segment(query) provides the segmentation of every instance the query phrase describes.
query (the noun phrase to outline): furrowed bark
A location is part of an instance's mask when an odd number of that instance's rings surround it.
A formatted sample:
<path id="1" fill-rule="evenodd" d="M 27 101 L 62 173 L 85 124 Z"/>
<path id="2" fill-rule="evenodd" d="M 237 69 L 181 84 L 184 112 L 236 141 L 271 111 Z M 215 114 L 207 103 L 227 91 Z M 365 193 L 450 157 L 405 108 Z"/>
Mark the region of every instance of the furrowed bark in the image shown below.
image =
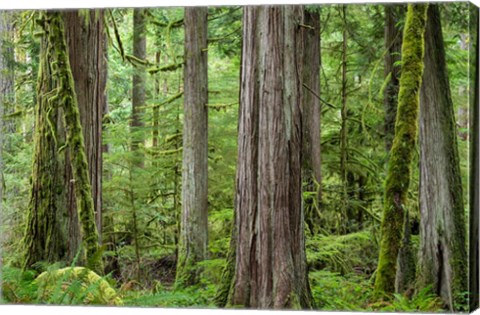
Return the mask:
<path id="1" fill-rule="evenodd" d="M 439 6 L 433 4 L 429 6 L 425 36 L 425 54 L 424 61 L 425 67 L 421 92 L 420 131 L 420 209 L 421 216 L 420 229 L 419 270 L 417 281 L 419 289 L 431 285 L 434 292 L 441 297 L 450 310 L 454 311 L 455 305 L 465 302 L 461 295 L 466 291 L 468 286 L 466 252 L 466 236 L 463 197 L 456 133 L 454 111 L 446 65 Z"/>
<path id="2" fill-rule="evenodd" d="M 184 105 L 183 154 L 182 189 L 182 213 L 177 265 L 176 286 L 186 286 L 198 283 L 201 270 L 196 264 L 201 261 L 206 259 L 208 246 L 208 153 L 208 110 L 206 106 L 208 102 L 207 25 L 208 8 L 204 7 L 187 7 L 185 11 L 185 32 Z"/>
<path id="3" fill-rule="evenodd" d="M 55 59 L 52 51 L 55 44 L 46 33 L 42 38 L 41 45 L 39 74 L 37 82 L 37 101 L 35 109 L 35 125 L 34 148 L 32 175 L 32 185 L 29 206 L 27 211 L 26 228 L 24 234 L 23 244 L 24 250 L 23 269 L 32 268 L 34 264 L 42 261 L 51 263 L 61 259 L 65 251 L 59 216 L 65 205 L 65 198 L 63 185 L 62 170 L 63 162 L 58 154 L 60 147 L 64 146 L 64 143 L 59 143 L 57 126 L 60 119 L 58 105 L 54 100 L 58 99 L 54 92 L 56 85 L 53 79 L 55 71 L 52 65 Z M 45 33 L 51 29 L 45 20 L 43 25 Z"/>
<path id="4" fill-rule="evenodd" d="M 303 23 L 303 6 L 266 6 L 262 7 L 245 7 L 244 12 L 244 34 L 240 105 L 236 199 L 235 204 L 236 253 L 235 270 L 227 305 L 257 308 L 312 308 L 312 300 L 307 275 L 304 236 L 304 216 L 301 204 L 302 122 L 302 58 L 303 46 L 302 31 L 299 26 Z"/>
<path id="5" fill-rule="evenodd" d="M 70 151 L 70 162 L 75 183 L 75 196 L 81 225 L 82 243 L 86 258 L 90 259 L 90 267 L 98 273 L 104 273 L 101 259 L 97 257 L 98 253 L 98 233 L 95 224 L 94 207 L 88 171 L 88 161 L 86 156 L 81 123 L 74 83 L 68 56 L 68 49 L 65 38 L 64 22 L 60 12 L 47 11 L 42 15 L 45 35 L 47 42 L 45 53 L 52 61 L 47 65 L 43 63 L 42 72 L 51 67 L 49 75 L 51 87 L 42 94 L 49 106 L 63 109 L 63 117 L 66 128 L 66 145 Z M 42 170 L 39 176 L 45 176 L 46 172 Z M 57 136 L 52 130 L 53 137 Z M 38 198 L 42 201 L 42 195 Z M 53 126 L 50 121 L 49 125 Z"/>
<path id="6" fill-rule="evenodd" d="M 88 171 L 92 187 L 92 196 L 94 201 L 96 225 L 99 236 L 99 241 L 101 244 L 102 226 L 102 172 L 103 168 L 102 157 L 103 148 L 102 141 L 102 123 L 106 101 L 107 60 L 106 41 L 106 34 L 104 29 L 103 10 L 64 11 L 65 32 L 69 53 L 69 59 L 74 80 L 78 103 L 87 159 L 89 167 Z M 68 187 L 67 196 L 68 224 L 68 247 L 67 260 L 72 261 L 78 252 L 81 239 L 80 227 L 75 196 L 75 184 L 71 167 L 69 162 L 71 151 L 67 149 L 65 153 L 66 164 L 65 169 L 65 186 Z"/>

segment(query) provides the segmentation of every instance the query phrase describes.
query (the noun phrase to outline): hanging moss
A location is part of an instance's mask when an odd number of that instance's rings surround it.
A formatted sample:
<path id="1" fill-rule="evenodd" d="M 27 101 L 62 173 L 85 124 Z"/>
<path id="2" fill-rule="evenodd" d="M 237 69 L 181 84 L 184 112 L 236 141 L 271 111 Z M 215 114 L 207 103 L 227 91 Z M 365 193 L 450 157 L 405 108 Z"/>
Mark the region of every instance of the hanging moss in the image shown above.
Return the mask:
<path id="1" fill-rule="evenodd" d="M 398 110 L 396 118 L 395 134 L 389 160 L 388 171 L 385 185 L 384 212 L 381 227 L 381 241 L 378 265 L 375 283 L 375 291 L 377 296 L 394 293 L 397 257 L 401 247 L 403 235 L 406 200 L 410 182 L 412 158 L 415 150 L 418 130 L 419 95 L 423 71 L 424 37 L 427 10 L 428 4 L 409 4 L 403 38 L 402 53 L 402 71 L 400 79 L 400 87 L 398 99 Z"/>
<path id="2" fill-rule="evenodd" d="M 70 67 L 64 31 L 63 19 L 60 12 L 42 12 L 40 22 L 44 29 L 45 47 L 42 53 L 41 69 L 38 86 L 39 94 L 39 101 L 37 119 L 38 130 L 36 144 L 36 157 L 44 151 L 52 151 L 56 152 L 61 145 L 57 143 L 55 124 L 57 120 L 56 114 L 60 108 L 63 110 L 66 129 L 67 144 L 71 152 L 70 158 L 75 184 L 75 193 L 82 230 L 82 241 L 86 256 L 79 261 L 93 260 L 90 265 L 97 273 L 103 273 L 103 268 L 99 255 L 98 236 L 95 224 L 94 208 L 88 171 L 88 167 L 79 112 L 72 74 Z M 52 199 L 48 194 L 53 194 L 50 189 L 45 191 L 45 187 L 52 186 L 50 175 L 56 173 L 51 168 L 42 166 L 38 167 L 36 162 L 33 173 L 34 188 L 32 194 L 32 203 L 39 204 L 43 207 L 33 210 L 32 205 L 28 215 L 28 225 L 25 240 L 27 249 L 26 267 L 42 258 L 34 253 L 44 244 L 52 243 L 55 225 L 49 224 L 46 240 L 34 248 L 32 244 L 37 243 L 38 232 L 42 230 L 39 226 L 37 221 L 46 220 L 56 212 Z M 44 149 L 45 142 L 43 138 L 48 139 L 48 147 Z"/>
<path id="3" fill-rule="evenodd" d="M 58 106 L 51 99 L 55 92 L 54 84 L 51 79 L 53 70 L 49 53 L 50 43 L 44 37 L 41 46 L 40 64 L 37 85 L 37 92 L 38 96 L 35 111 L 34 155 L 32 169 L 32 185 L 29 206 L 28 206 L 26 226 L 22 242 L 24 247 L 23 268 L 25 269 L 34 267 L 34 264 L 41 261 L 54 262 L 62 258 L 65 249 L 58 218 L 59 212 L 64 206 L 61 194 L 62 188 L 61 161 L 58 154 L 60 145 L 57 139 L 57 132 L 56 123 L 58 115 Z"/>

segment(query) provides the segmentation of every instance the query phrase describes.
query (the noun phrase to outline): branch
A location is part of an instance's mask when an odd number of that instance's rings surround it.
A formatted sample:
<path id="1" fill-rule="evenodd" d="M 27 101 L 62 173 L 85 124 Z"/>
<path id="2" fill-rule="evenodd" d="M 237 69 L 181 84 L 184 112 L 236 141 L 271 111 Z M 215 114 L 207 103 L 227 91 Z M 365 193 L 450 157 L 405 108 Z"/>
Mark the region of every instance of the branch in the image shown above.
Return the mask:
<path id="1" fill-rule="evenodd" d="M 336 108 L 336 106 L 332 104 L 327 102 L 324 100 L 314 91 L 304 83 L 302 85 L 319 100 L 325 104 L 326 105 L 334 109 Z"/>
<path id="2" fill-rule="evenodd" d="M 156 67 L 148 69 L 148 72 L 151 74 L 155 74 L 159 72 L 172 71 L 173 71 L 183 66 L 184 62 L 179 62 L 181 63 L 176 63 L 160 67 Z"/>

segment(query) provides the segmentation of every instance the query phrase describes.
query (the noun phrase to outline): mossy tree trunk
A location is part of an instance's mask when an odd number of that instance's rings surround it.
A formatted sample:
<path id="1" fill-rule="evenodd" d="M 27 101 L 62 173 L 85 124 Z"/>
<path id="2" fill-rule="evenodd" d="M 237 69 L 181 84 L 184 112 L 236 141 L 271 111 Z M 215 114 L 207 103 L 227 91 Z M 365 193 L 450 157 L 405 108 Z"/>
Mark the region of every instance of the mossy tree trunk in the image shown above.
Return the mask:
<path id="1" fill-rule="evenodd" d="M 103 167 L 102 160 L 102 123 L 106 102 L 106 90 L 107 69 L 106 34 L 104 29 L 103 10 L 64 11 L 65 32 L 69 53 L 69 59 L 74 80 L 80 116 L 89 168 L 88 170 L 92 188 L 92 196 L 94 201 L 96 224 L 100 241 L 102 226 L 102 171 Z M 68 162 L 66 166 L 65 185 L 68 189 L 67 193 L 68 229 L 69 242 L 68 259 L 70 262 L 78 252 L 80 241 L 80 227 L 75 196 L 75 183 L 73 179 L 72 169 Z M 70 158 L 70 149 L 65 152 L 67 162 Z"/>
<path id="2" fill-rule="evenodd" d="M 53 154 L 67 147 L 70 151 L 70 162 L 75 183 L 75 195 L 81 227 L 82 243 L 84 250 L 84 260 L 92 259 L 90 267 L 97 272 L 103 273 L 101 259 L 94 259 L 98 251 L 98 233 L 95 225 L 94 206 L 88 171 L 88 161 L 86 155 L 82 129 L 72 73 L 70 67 L 62 13 L 48 11 L 41 14 L 41 19 L 44 35 L 38 90 L 38 101 L 36 117 L 37 132 L 35 146 L 35 160 L 33 172 L 33 180 L 32 199 L 28 215 L 28 225 L 25 238 L 28 251 L 25 261 L 25 267 L 36 261 L 32 258 L 41 246 L 52 249 L 47 252 L 57 256 L 61 251 L 55 248 L 55 239 L 58 229 L 53 218 L 59 210 L 55 203 L 55 193 L 63 190 L 55 188 L 63 186 L 61 182 L 52 178 L 59 167 Z M 65 123 L 66 141 L 64 147 L 59 147 L 57 140 L 56 120 L 61 112 Z M 44 237 L 38 234 L 44 231 L 48 231 Z"/>
<path id="3" fill-rule="evenodd" d="M 208 225 L 207 221 L 208 213 L 208 112 L 207 104 L 208 96 L 207 47 L 207 21 L 208 9 L 204 7 L 187 7 L 184 14 L 185 28 L 185 49 L 184 88 L 185 92 L 184 101 L 183 155 L 182 188 L 182 212 L 177 264 L 176 286 L 180 287 L 197 284 L 201 270 L 196 264 L 201 261 L 206 259 L 208 252 Z"/>
<path id="4" fill-rule="evenodd" d="M 61 158 L 59 152 L 60 148 L 65 146 L 64 142 L 59 142 L 58 131 L 59 122 L 61 118 L 59 114 L 58 95 L 54 92 L 58 85 L 54 79 L 56 71 L 53 66 L 56 59 L 53 53 L 56 42 L 52 41 L 50 24 L 45 19 L 41 22 L 45 33 L 41 41 L 40 61 L 39 74 L 37 84 L 37 103 L 35 109 L 35 129 L 31 195 L 27 215 L 26 227 L 23 242 L 24 251 L 23 268 L 30 268 L 36 263 L 41 261 L 48 262 L 54 262 L 63 258 L 66 249 L 63 244 L 65 244 L 61 218 L 65 204 L 65 192 L 63 180 L 63 168 L 64 162 Z"/>
<path id="5" fill-rule="evenodd" d="M 397 111 L 400 71 L 402 36 L 400 23 L 404 18 L 405 10 L 406 6 L 402 4 L 387 4 L 384 8 L 385 20 L 384 35 L 386 52 L 384 58 L 384 74 L 387 81 L 384 92 L 384 102 L 385 118 L 384 122 L 385 144 L 386 151 L 390 152 L 395 131 L 395 120 Z M 411 292 L 415 278 L 415 255 L 411 243 L 411 217 L 406 212 L 406 221 L 404 225 L 404 236 L 398 258 L 397 269 L 395 284 L 395 291 L 400 293 Z"/>
<path id="6" fill-rule="evenodd" d="M 302 166 L 304 186 L 304 191 L 316 193 L 305 197 L 305 216 L 307 225 L 312 234 L 316 233 L 320 224 L 321 178 L 321 153 L 320 138 L 321 122 L 320 85 L 320 13 L 317 11 L 306 11 L 304 24 L 312 28 L 305 28 L 304 33 L 305 46 L 303 59 L 304 63 L 303 67 L 310 70 L 303 72 L 303 111 L 305 119 L 303 125 L 303 156 Z"/>
<path id="7" fill-rule="evenodd" d="M 7 148 L 8 146 L 4 138 L 6 132 L 10 131 L 9 124 L 4 122 L 4 114 L 8 114 L 12 106 L 15 95 L 14 90 L 14 69 L 13 65 L 14 57 L 14 52 L 11 43 L 13 26 L 12 22 L 12 12 L 6 11 L 0 11 L 0 222 L 4 223 L 2 216 L 2 207 L 5 194 L 4 191 L 4 179 L 3 172 L 4 168 L 3 163 L 3 154 L 4 144 Z M 4 257 L 2 255 L 3 235 L 6 235 L 0 228 L 0 257 Z"/>
<path id="8" fill-rule="evenodd" d="M 443 300 L 450 310 L 454 310 L 455 304 L 465 302 L 461 296 L 467 289 L 468 283 L 467 264 L 465 219 L 461 177 L 457 144 L 454 111 L 450 90 L 440 18 L 439 5 L 431 4 L 428 9 L 428 14 L 425 35 L 425 52 L 424 63 L 425 67 L 420 100 L 420 210 L 421 216 L 420 227 L 419 270 L 417 285 L 421 288 L 431 285 L 433 289 Z"/>
<path id="9" fill-rule="evenodd" d="M 304 217 L 301 203 L 302 101 L 302 62 L 303 44 L 301 24 L 303 24 L 303 6 L 262 6 L 244 8 L 244 19 L 240 105 L 235 210 L 236 253 L 234 273 L 228 299 L 228 305 L 267 309 L 291 308 L 312 308 L 312 298 L 307 276 L 304 236 Z"/>
<path id="10" fill-rule="evenodd" d="M 389 161 L 385 186 L 384 211 L 381 226 L 381 237 L 380 250 L 375 282 L 375 291 L 377 296 L 393 294 L 395 288 L 395 280 L 397 268 L 397 259 L 402 243 L 404 228 L 406 203 L 410 180 L 413 154 L 415 150 L 418 130 L 419 94 L 423 72 L 424 38 L 427 4 L 409 4 L 404 31 L 402 49 L 402 71 L 400 79 L 400 85 L 394 138 Z"/>

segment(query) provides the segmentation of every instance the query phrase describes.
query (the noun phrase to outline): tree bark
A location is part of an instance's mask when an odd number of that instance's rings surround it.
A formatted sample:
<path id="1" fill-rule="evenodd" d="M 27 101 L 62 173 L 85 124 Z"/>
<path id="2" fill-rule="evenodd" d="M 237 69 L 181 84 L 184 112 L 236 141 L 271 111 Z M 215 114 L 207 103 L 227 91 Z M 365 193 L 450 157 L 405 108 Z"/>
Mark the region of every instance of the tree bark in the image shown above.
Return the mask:
<path id="1" fill-rule="evenodd" d="M 404 10 L 404 5 L 392 4 L 388 4 L 384 6 L 385 22 L 384 34 L 385 42 L 385 47 L 386 51 L 384 59 L 384 71 L 385 79 L 388 82 L 385 88 L 384 93 L 385 123 L 384 121 L 385 144 L 386 150 L 388 153 L 391 148 L 395 130 L 395 122 L 397 107 L 399 87 L 400 69 L 401 54 L 402 38 L 401 30 L 398 23 L 403 16 Z"/>
<path id="2" fill-rule="evenodd" d="M 56 248 L 63 243 L 57 241 L 59 232 L 58 221 L 55 217 L 61 210 L 56 203 L 60 198 L 54 198 L 63 192 L 63 180 L 58 180 L 57 171 L 60 167 L 58 160 L 58 150 L 70 149 L 70 162 L 73 172 L 73 180 L 75 184 L 75 194 L 81 227 L 82 243 L 84 251 L 82 261 L 90 260 L 89 267 L 99 273 L 103 272 L 101 260 L 97 257 L 98 249 L 98 234 L 95 226 L 94 205 L 88 171 L 88 161 L 86 156 L 81 123 L 74 83 L 69 61 L 62 13 L 52 11 L 42 12 L 41 21 L 44 32 L 44 38 L 38 87 L 39 91 L 36 118 L 37 132 L 35 142 L 35 159 L 34 159 L 32 196 L 28 214 L 28 220 L 25 241 L 27 252 L 24 266 L 29 267 L 34 263 L 47 257 L 49 261 L 57 259 L 61 250 Z M 61 146 L 57 143 L 57 127 L 55 123 L 59 117 L 63 119 L 65 124 L 66 143 Z"/>
<path id="3" fill-rule="evenodd" d="M 103 10 L 89 10 L 84 13 L 77 11 L 68 11 L 64 12 L 66 38 L 69 49 L 69 59 L 74 80 L 85 146 L 89 169 L 88 170 L 92 188 L 92 194 L 94 201 L 96 223 L 100 243 L 102 232 L 102 143 L 102 123 L 104 111 L 106 107 L 107 57 L 106 34 L 104 29 Z M 67 167 L 65 182 L 68 187 L 68 209 L 70 221 L 70 232 L 78 228 L 78 217 L 76 213 L 76 206 L 72 169 Z M 73 247 L 71 253 L 76 254 L 77 248 Z M 70 151 L 67 150 L 67 161 L 69 158 Z"/>
<path id="4" fill-rule="evenodd" d="M 185 35 L 184 106 L 183 151 L 182 196 L 182 214 L 177 266 L 176 286 L 185 286 L 194 284 L 199 281 L 199 275 L 201 271 L 195 264 L 207 258 L 208 232 L 208 226 L 207 222 L 208 210 L 208 114 L 207 104 L 208 102 L 207 25 L 208 8 L 204 7 L 186 7 L 185 12 Z"/>
<path id="5" fill-rule="evenodd" d="M 303 57 L 304 63 L 303 67 L 310 70 L 303 72 L 303 111 L 304 115 L 303 134 L 303 159 L 302 163 L 304 182 L 304 190 L 310 192 L 316 192 L 315 196 L 309 196 L 305 198 L 305 215 L 307 224 L 312 234 L 319 228 L 320 220 L 321 182 L 321 148 L 320 144 L 321 116 L 320 91 L 320 12 L 315 12 L 305 11 L 305 19 L 304 23 L 312 28 L 305 29 L 304 37 L 305 43 L 304 55 Z"/>
<path id="6" fill-rule="evenodd" d="M 34 151 L 32 175 L 32 185 L 29 206 L 27 212 L 26 227 L 23 242 L 25 250 L 23 261 L 23 268 L 32 268 L 34 264 L 41 261 L 52 262 L 60 260 L 64 255 L 64 235 L 61 231 L 61 215 L 65 205 L 64 183 L 62 173 L 63 162 L 60 157 L 59 150 L 66 144 L 57 142 L 58 131 L 57 127 L 60 120 L 59 111 L 54 103 L 49 101 L 52 91 L 57 87 L 53 81 L 54 71 L 52 67 L 55 57 L 52 53 L 55 44 L 47 32 L 41 42 L 39 75 L 37 85 L 37 103 L 35 109 L 35 124 Z M 49 21 L 42 21 L 45 32 L 50 30 Z"/>
<path id="7" fill-rule="evenodd" d="M 12 17 L 12 13 L 8 11 L 0 11 L 0 222 L 3 222 L 2 213 L 2 206 L 4 198 L 3 153 L 5 143 L 4 136 L 10 129 L 4 121 L 4 114 L 9 112 L 9 110 L 14 99 L 14 70 L 13 66 L 14 54 L 13 48 L 11 44 L 11 40 L 13 36 Z M 2 255 L 3 233 L 0 232 L 0 258 Z"/>
<path id="8" fill-rule="evenodd" d="M 301 112 L 302 102 L 302 62 L 303 43 L 301 25 L 303 21 L 303 6 L 263 6 L 259 7 L 244 7 L 244 33 L 240 104 L 237 177 L 235 209 L 236 253 L 235 270 L 229 297 L 229 305 L 256 308 L 312 308 L 312 300 L 307 275 L 304 236 L 304 218 L 301 204 L 302 122 Z"/>
<path id="9" fill-rule="evenodd" d="M 479 59 L 479 8 L 470 2 L 470 34 L 471 38 L 470 55 L 470 106 L 471 110 L 470 121 L 470 163 L 469 204 L 470 216 L 469 229 L 469 289 L 469 311 L 472 312 L 479 307 L 479 241 L 478 237 L 479 233 L 479 189 L 480 185 L 479 180 L 479 136 L 480 132 L 479 125 Z"/>
<path id="10" fill-rule="evenodd" d="M 141 133 L 144 125 L 143 118 L 146 95 L 146 73 L 144 67 L 140 65 L 136 65 L 134 69 L 132 93 L 132 103 L 131 128 L 132 135 L 131 150 L 135 152 L 135 164 L 140 167 L 143 167 L 144 163 L 144 157 L 142 153 L 140 153 L 139 146 L 144 143 L 144 138 Z M 146 26 L 145 9 L 134 8 L 133 25 L 133 54 L 135 58 L 142 60 L 146 60 Z"/>
<path id="11" fill-rule="evenodd" d="M 395 134 L 388 166 L 385 188 L 384 211 L 381 226 L 381 237 L 379 257 L 375 283 L 375 292 L 378 297 L 384 294 L 391 295 L 395 289 L 395 280 L 397 268 L 397 259 L 403 236 L 407 196 L 410 182 L 411 164 L 416 145 L 419 104 L 419 92 L 422 80 L 423 68 L 424 38 L 427 4 L 409 4 L 403 38 L 402 53 L 402 71 L 400 81 L 400 89 L 398 99 Z"/>
<path id="12" fill-rule="evenodd" d="M 459 295 L 467 290 L 468 282 L 466 254 L 466 236 L 463 197 L 456 133 L 455 119 L 445 58 L 445 53 L 438 5 L 429 5 L 425 36 L 425 52 L 424 63 L 425 67 L 420 100 L 420 211 L 421 215 L 420 226 L 419 272 L 417 280 L 420 289 L 431 284 L 434 291 L 440 296 L 453 312 L 455 304 L 465 302 Z"/>

